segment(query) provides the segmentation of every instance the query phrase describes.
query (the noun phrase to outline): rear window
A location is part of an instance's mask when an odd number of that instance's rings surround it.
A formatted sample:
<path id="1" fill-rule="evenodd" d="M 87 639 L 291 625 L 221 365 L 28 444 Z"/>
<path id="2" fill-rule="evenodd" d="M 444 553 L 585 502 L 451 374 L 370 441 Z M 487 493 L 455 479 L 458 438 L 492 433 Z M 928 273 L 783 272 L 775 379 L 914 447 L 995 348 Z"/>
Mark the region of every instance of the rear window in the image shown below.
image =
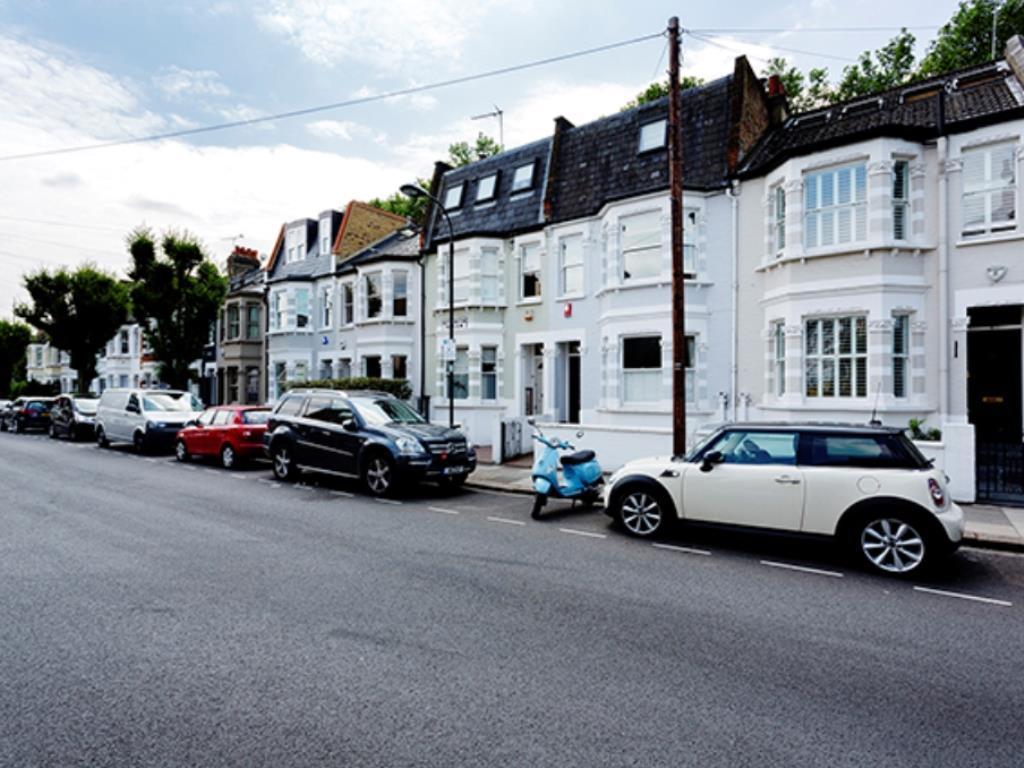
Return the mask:
<path id="1" fill-rule="evenodd" d="M 810 441 L 809 464 L 816 466 L 825 466 L 871 468 L 922 468 L 928 464 L 913 447 L 906 445 L 906 437 L 898 434 L 858 435 L 840 435 L 812 434 L 807 436 Z"/>
<path id="2" fill-rule="evenodd" d="M 25 407 L 26 409 L 36 411 L 46 411 L 50 409 L 51 405 L 51 401 L 38 401 L 34 400 L 27 403 Z"/>
<path id="3" fill-rule="evenodd" d="M 297 415 L 300 410 L 304 400 L 304 396 L 288 396 L 279 404 L 275 413 L 278 415 L 291 416 Z"/>
<path id="4" fill-rule="evenodd" d="M 269 410 L 254 410 L 243 412 L 243 423 L 248 424 L 267 424 L 271 415 Z"/>
<path id="5" fill-rule="evenodd" d="M 98 400 L 87 399 L 83 400 L 77 400 L 73 402 L 77 411 L 85 415 L 95 415 L 97 410 Z"/>

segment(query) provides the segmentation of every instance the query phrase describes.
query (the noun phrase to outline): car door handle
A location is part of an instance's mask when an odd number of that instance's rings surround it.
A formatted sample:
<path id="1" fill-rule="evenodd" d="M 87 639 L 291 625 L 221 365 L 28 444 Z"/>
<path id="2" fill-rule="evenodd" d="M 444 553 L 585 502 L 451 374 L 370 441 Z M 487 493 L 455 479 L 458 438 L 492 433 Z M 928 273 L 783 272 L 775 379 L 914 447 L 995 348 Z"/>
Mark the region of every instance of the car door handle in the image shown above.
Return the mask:
<path id="1" fill-rule="evenodd" d="M 788 484 L 795 485 L 801 482 L 799 478 L 793 478 L 787 475 L 783 475 L 775 478 L 775 482 L 779 484 Z"/>

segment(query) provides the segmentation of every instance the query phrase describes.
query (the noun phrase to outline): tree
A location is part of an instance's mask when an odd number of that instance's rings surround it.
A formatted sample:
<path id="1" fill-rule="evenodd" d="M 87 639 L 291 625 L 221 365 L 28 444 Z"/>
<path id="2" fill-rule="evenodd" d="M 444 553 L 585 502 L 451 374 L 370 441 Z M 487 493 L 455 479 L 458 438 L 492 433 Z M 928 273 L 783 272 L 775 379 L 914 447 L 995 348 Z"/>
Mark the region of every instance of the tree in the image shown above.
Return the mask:
<path id="1" fill-rule="evenodd" d="M 828 70 L 824 68 L 812 68 L 806 76 L 784 58 L 777 57 L 769 60 L 762 74 L 765 77 L 777 74 L 782 81 L 791 110 L 795 112 L 806 111 L 827 105 L 835 100 L 833 90 L 828 80 Z"/>
<path id="2" fill-rule="evenodd" d="M 992 59 L 992 15 L 996 4 L 991 0 L 963 0 L 952 17 L 940 30 L 920 65 L 919 75 L 930 76 L 943 72 L 983 63 Z M 1024 32 L 1024 2 L 1020 0 L 1006 0 L 1000 5 L 996 20 L 996 58 L 1001 56 L 1007 39 L 1014 34 Z"/>
<path id="3" fill-rule="evenodd" d="M 0 397 L 9 397 L 12 383 L 18 368 L 23 366 L 27 346 L 31 340 L 31 330 L 29 326 L 15 321 L 0 320 Z"/>
<path id="4" fill-rule="evenodd" d="M 835 91 L 835 101 L 842 101 L 859 96 L 871 94 L 904 84 L 916 78 L 914 49 L 915 37 L 904 28 L 901 32 L 873 54 L 868 51 L 862 53 L 858 63 L 844 67 L 843 77 Z"/>
<path id="5" fill-rule="evenodd" d="M 627 111 L 643 104 L 655 101 L 669 95 L 669 81 L 667 80 L 654 82 L 649 85 L 623 106 L 619 111 Z M 692 76 L 680 76 L 680 91 L 701 86 L 705 83 L 703 78 Z"/>
<path id="6" fill-rule="evenodd" d="M 32 303 L 17 305 L 15 314 L 44 334 L 53 346 L 69 354 L 71 367 L 77 372 L 79 390 L 85 392 L 96 375 L 96 357 L 127 318 L 129 309 L 129 293 L 127 288 L 114 276 L 91 265 L 84 265 L 72 271 L 64 268 L 51 272 L 44 269 L 25 276 L 23 281 Z"/>
<path id="7" fill-rule="evenodd" d="M 227 293 L 227 280 L 207 258 L 199 242 L 192 235 L 171 231 L 165 234 L 160 244 L 163 257 L 158 256 L 154 235 L 145 227 L 134 230 L 128 237 L 128 245 L 132 260 L 129 276 L 134 283 L 131 296 L 135 319 L 144 325 L 147 340 L 160 364 L 159 374 L 162 382 L 176 388 L 184 388 L 188 382 L 191 364 L 201 356 L 212 324 Z"/>
<path id="8" fill-rule="evenodd" d="M 464 141 L 451 144 L 448 149 L 449 163 L 455 167 L 461 167 L 497 154 L 503 150 L 502 146 L 490 136 L 480 132 L 472 146 L 468 142 Z"/>
<path id="9" fill-rule="evenodd" d="M 411 198 L 400 192 L 396 192 L 385 198 L 372 198 L 368 204 L 385 211 L 405 217 L 418 225 L 422 226 L 427 206 L 427 198 Z M 430 181 L 419 177 L 416 181 L 417 185 L 425 189 L 429 189 Z"/>

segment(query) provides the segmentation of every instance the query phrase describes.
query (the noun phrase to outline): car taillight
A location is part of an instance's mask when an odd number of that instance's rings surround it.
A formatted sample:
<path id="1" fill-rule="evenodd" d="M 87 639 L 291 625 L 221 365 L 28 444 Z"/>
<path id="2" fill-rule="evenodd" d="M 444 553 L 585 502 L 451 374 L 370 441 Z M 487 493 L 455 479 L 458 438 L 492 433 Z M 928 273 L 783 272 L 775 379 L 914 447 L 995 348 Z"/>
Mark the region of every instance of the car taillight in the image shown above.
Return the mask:
<path id="1" fill-rule="evenodd" d="M 31 410 L 26 408 L 19 411 L 19 415 L 23 416 L 27 416 L 31 415 Z"/>
<path id="2" fill-rule="evenodd" d="M 929 478 L 928 483 L 930 495 L 935 505 L 940 508 L 945 505 L 945 492 L 937 481 L 933 478 Z"/>

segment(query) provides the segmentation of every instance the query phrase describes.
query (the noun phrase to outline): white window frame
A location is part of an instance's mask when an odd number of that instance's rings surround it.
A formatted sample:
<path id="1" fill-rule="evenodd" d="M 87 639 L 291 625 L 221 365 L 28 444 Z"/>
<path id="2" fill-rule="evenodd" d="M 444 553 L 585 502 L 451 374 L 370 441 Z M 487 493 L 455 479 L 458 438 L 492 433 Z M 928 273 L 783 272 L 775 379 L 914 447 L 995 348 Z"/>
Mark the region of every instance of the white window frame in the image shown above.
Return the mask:
<path id="1" fill-rule="evenodd" d="M 319 292 L 319 302 L 318 302 L 320 329 L 330 329 L 332 325 L 333 304 L 331 287 L 327 286 L 322 288 Z"/>
<path id="2" fill-rule="evenodd" d="M 867 320 L 866 314 L 804 318 L 804 394 L 807 399 L 818 400 L 839 400 L 862 399 L 867 397 L 867 384 L 869 374 Z M 842 393 L 842 375 L 843 361 L 848 361 L 850 369 L 849 378 L 850 389 L 848 394 Z M 845 320 L 849 323 L 850 345 L 845 353 L 842 346 L 842 324 Z M 816 382 L 816 391 L 811 393 L 811 378 L 809 374 L 813 369 Z M 827 395 L 825 384 L 831 375 L 832 393 Z M 862 389 L 858 386 L 861 370 L 864 385 Z M 863 339 L 863 349 L 859 348 L 858 341 L 859 334 Z M 812 336 L 812 324 L 816 330 Z"/>
<path id="3" fill-rule="evenodd" d="M 543 297 L 543 280 L 542 247 L 540 242 L 519 244 L 519 270 L 518 289 L 520 302 L 540 302 Z M 536 275 L 536 292 L 528 296 L 525 291 L 526 278 L 531 275 Z M 536 262 L 535 268 L 527 269 L 528 255 L 535 256 Z"/>
<path id="4" fill-rule="evenodd" d="M 620 217 L 619 226 L 621 241 L 621 257 L 619 269 L 622 282 L 639 281 L 657 279 L 663 275 L 665 267 L 662 251 L 661 210 L 653 210 L 643 211 Z M 626 231 L 631 221 L 635 222 L 645 218 L 653 218 L 656 224 L 652 231 L 656 238 L 656 242 L 630 246 L 626 246 Z M 658 271 L 652 274 L 639 276 L 627 275 L 626 265 L 628 255 L 657 252 Z"/>
<path id="5" fill-rule="evenodd" d="M 909 180 L 909 160 L 898 158 L 893 161 L 892 184 L 892 236 L 894 241 L 904 242 L 909 239 L 910 209 Z"/>
<path id="6" fill-rule="evenodd" d="M 661 119 L 648 122 L 640 126 L 638 141 L 638 154 L 658 149 L 664 148 L 667 144 L 667 119 Z"/>
<path id="7" fill-rule="evenodd" d="M 295 306 L 294 325 L 296 329 L 307 329 L 311 330 L 313 328 L 312 321 L 311 303 L 312 299 L 309 287 L 303 286 L 295 289 L 294 295 L 295 299 Z M 307 318 L 304 325 L 300 320 L 301 316 Z"/>
<path id="8" fill-rule="evenodd" d="M 582 233 L 576 233 L 559 238 L 558 248 L 559 252 L 559 296 L 581 296 L 585 294 L 585 274 L 584 239 Z M 579 286 L 570 288 L 569 277 L 570 273 L 579 275 L 578 280 Z M 575 246 L 576 252 L 571 262 L 566 259 L 571 255 L 570 246 Z"/>
<path id="9" fill-rule="evenodd" d="M 498 399 L 498 348 L 494 345 L 485 345 L 481 347 L 480 363 L 481 387 L 480 396 L 482 400 L 490 402 Z M 492 381 L 493 397 L 487 397 L 488 383 Z M 493 360 L 487 359 L 489 353 L 493 354 Z M 486 370 L 485 366 L 492 366 L 490 370 Z"/>
<path id="10" fill-rule="evenodd" d="M 379 269 L 375 271 L 367 272 L 362 275 L 363 284 L 364 288 L 363 295 L 364 316 L 366 320 L 377 320 L 384 316 L 383 274 Z M 371 314 L 370 302 L 371 298 L 370 286 L 376 279 L 377 297 L 379 304 L 378 310 L 375 314 Z"/>
<path id="11" fill-rule="evenodd" d="M 452 365 L 452 389 L 451 394 L 453 400 L 465 400 L 469 398 L 470 381 L 469 370 L 469 348 L 464 346 L 459 346 L 456 350 L 456 358 Z M 456 395 L 456 381 L 464 377 L 465 381 L 464 395 L 460 396 Z"/>
<path id="12" fill-rule="evenodd" d="M 481 303 L 485 305 L 498 305 L 501 300 L 501 249 L 496 246 L 483 246 L 481 250 L 480 279 Z M 493 263 L 489 262 L 493 257 Z"/>
<path id="13" fill-rule="evenodd" d="M 770 341 L 771 347 L 772 369 L 774 377 L 773 389 L 776 396 L 783 396 L 786 391 L 786 384 L 785 380 L 786 372 L 786 346 L 785 323 L 782 319 L 772 322 Z"/>
<path id="14" fill-rule="evenodd" d="M 521 164 L 515 168 L 512 183 L 511 191 L 513 194 L 531 189 L 535 186 L 536 162 L 531 160 L 529 163 Z"/>
<path id="15" fill-rule="evenodd" d="M 962 225 L 962 237 L 967 238 L 974 238 L 1016 230 L 1018 225 L 1019 192 L 1017 188 L 1017 141 L 1001 141 L 978 147 L 964 149 L 962 153 L 962 198 L 961 203 Z M 1009 219 L 997 222 L 993 221 L 993 200 L 996 195 L 1002 195 L 1009 191 L 1013 200 L 1013 209 Z M 980 223 L 968 226 L 967 221 L 967 209 L 969 201 L 980 197 L 982 199 L 983 219 Z M 1008 179 L 1001 175 L 997 179 L 994 167 L 994 155 L 1001 151 L 1007 152 L 1009 156 L 1010 177 Z M 976 182 L 972 182 L 969 177 L 969 164 L 976 158 L 982 158 L 984 178 Z"/>
<path id="16" fill-rule="evenodd" d="M 480 178 L 477 183 L 475 202 L 480 203 L 493 201 L 496 197 L 497 193 L 497 186 L 498 174 L 496 172 Z"/>
<path id="17" fill-rule="evenodd" d="M 355 285 L 353 281 L 346 281 L 341 284 L 342 312 L 341 323 L 345 326 L 352 326 L 355 322 Z"/>
<path id="18" fill-rule="evenodd" d="M 470 301 L 472 288 L 473 275 L 470 269 L 470 252 L 468 248 L 457 248 L 454 253 L 454 258 L 450 261 L 446 253 L 444 257 L 444 267 L 446 275 L 446 281 L 454 280 L 453 292 L 454 304 L 465 304 Z M 447 282 L 445 284 L 444 304 L 447 304 L 449 286 Z M 453 274 L 448 274 L 450 269 Z"/>
<path id="19" fill-rule="evenodd" d="M 892 350 L 891 354 L 893 379 L 892 394 L 895 398 L 905 399 L 909 397 L 910 383 L 910 324 L 911 314 L 904 312 L 895 312 L 893 316 Z"/>
<path id="20" fill-rule="evenodd" d="M 409 314 L 409 272 L 405 270 L 394 270 L 392 273 L 392 293 L 391 302 L 392 316 L 396 318 L 407 318 Z M 398 313 L 397 308 L 397 301 L 401 299 L 405 301 L 404 312 Z M 400 279 L 403 285 L 401 295 L 398 288 Z"/>
<path id="21" fill-rule="evenodd" d="M 786 204 L 785 190 L 781 182 L 773 187 L 770 194 L 771 226 L 771 255 L 775 258 L 781 258 L 786 245 L 786 230 L 785 226 Z"/>
<path id="22" fill-rule="evenodd" d="M 271 330 L 276 331 L 282 330 L 286 327 L 287 317 L 287 310 L 284 290 L 271 291 L 270 306 L 270 320 Z"/>
<path id="23" fill-rule="evenodd" d="M 620 399 L 623 404 L 650 404 L 660 402 L 664 397 L 644 398 L 634 399 L 629 396 L 630 381 L 641 379 L 653 381 L 657 381 L 657 389 L 661 389 L 665 362 L 664 355 L 663 343 L 661 334 L 653 333 L 649 334 L 639 334 L 622 337 L 620 345 L 621 351 L 619 366 L 621 372 L 622 384 Z M 626 347 L 632 341 L 652 338 L 657 340 L 659 349 L 659 364 L 657 368 L 626 368 Z"/>
<path id="24" fill-rule="evenodd" d="M 804 247 L 809 250 L 825 249 L 863 242 L 867 239 L 868 208 L 867 199 L 867 168 L 865 160 L 826 169 L 806 172 L 803 177 L 804 187 Z M 849 201 L 840 201 L 842 190 L 841 180 L 845 173 L 849 173 Z M 849 217 L 849 239 L 840 239 L 841 225 L 844 215 Z M 831 202 L 825 204 L 826 191 L 831 197 Z M 825 242 L 826 235 L 832 238 L 830 242 Z M 814 202 L 811 206 L 812 194 Z"/>
<path id="25" fill-rule="evenodd" d="M 460 183 L 445 190 L 444 205 L 444 210 L 457 210 L 462 206 L 465 183 Z"/>

